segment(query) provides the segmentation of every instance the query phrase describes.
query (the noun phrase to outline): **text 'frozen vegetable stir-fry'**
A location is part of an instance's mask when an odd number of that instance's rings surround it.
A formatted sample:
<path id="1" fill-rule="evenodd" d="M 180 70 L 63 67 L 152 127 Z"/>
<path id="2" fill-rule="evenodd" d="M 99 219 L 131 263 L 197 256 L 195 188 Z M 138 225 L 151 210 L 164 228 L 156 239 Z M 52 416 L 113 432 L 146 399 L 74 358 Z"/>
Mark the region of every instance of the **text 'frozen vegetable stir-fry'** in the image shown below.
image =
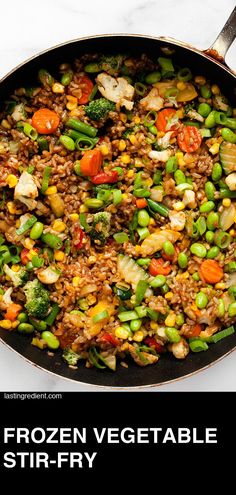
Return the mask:
<path id="1" fill-rule="evenodd" d="M 62 353 L 62 357 L 72 368 L 79 366 L 80 359 L 88 367 L 116 369 L 117 361 L 127 368 L 131 357 L 140 367 L 155 363 L 166 353 L 172 353 L 176 359 L 183 359 L 191 352 L 207 351 L 210 346 L 233 333 L 236 311 L 236 113 L 217 85 L 202 75 L 193 75 L 189 68 L 176 66 L 174 58 L 163 56 L 151 61 L 145 54 L 137 58 L 126 55 L 108 55 L 95 54 L 83 56 L 72 64 L 62 63 L 54 75 L 42 67 L 35 86 L 17 88 L 5 103 L 0 116 L 0 327 L 9 331 L 23 334 L 39 349 Z"/>

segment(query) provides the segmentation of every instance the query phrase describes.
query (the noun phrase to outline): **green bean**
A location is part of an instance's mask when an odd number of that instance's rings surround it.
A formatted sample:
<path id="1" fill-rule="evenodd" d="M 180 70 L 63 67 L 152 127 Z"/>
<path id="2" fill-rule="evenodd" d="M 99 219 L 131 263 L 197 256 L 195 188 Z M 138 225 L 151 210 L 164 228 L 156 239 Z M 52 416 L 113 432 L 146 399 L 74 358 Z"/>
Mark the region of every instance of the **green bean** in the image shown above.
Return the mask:
<path id="1" fill-rule="evenodd" d="M 73 71 L 69 71 L 62 74 L 61 80 L 61 84 L 64 86 L 68 86 L 72 80 L 73 78 Z"/>
<path id="2" fill-rule="evenodd" d="M 228 118 L 226 119 L 224 124 L 231 129 L 236 130 L 236 118 Z"/>
<path id="3" fill-rule="evenodd" d="M 41 188 L 41 193 L 44 195 L 47 189 L 49 184 L 49 180 L 52 172 L 52 168 L 48 166 L 47 165 L 44 169 Z"/>
<path id="4" fill-rule="evenodd" d="M 76 119 L 72 118 L 71 118 L 66 122 L 66 126 L 74 130 L 78 131 L 83 134 L 92 138 L 95 138 L 97 134 L 97 129 Z"/>
<path id="5" fill-rule="evenodd" d="M 139 241 L 143 240 L 150 235 L 150 233 L 147 227 L 143 227 L 141 228 L 137 228 L 137 231 L 139 235 Z"/>
<path id="6" fill-rule="evenodd" d="M 179 253 L 178 258 L 178 264 L 181 269 L 185 269 L 187 267 L 188 263 L 188 258 L 186 254 L 182 252 L 183 253 Z"/>
<path id="7" fill-rule="evenodd" d="M 26 323 L 28 320 L 28 315 L 26 313 L 22 312 L 18 314 L 17 319 L 19 321 L 21 322 L 19 323 Z"/>
<path id="8" fill-rule="evenodd" d="M 75 149 L 75 143 L 72 138 L 66 135 L 61 135 L 59 139 L 60 143 L 68 150 L 70 151 L 74 151 Z"/>
<path id="9" fill-rule="evenodd" d="M 154 212 L 159 213 L 161 216 L 168 217 L 169 213 L 169 208 L 161 203 L 159 203 L 149 199 L 147 199 L 148 205 L 150 209 Z"/>
<path id="10" fill-rule="evenodd" d="M 159 185 L 162 179 L 162 171 L 160 170 L 158 170 L 154 173 L 153 177 L 153 181 L 154 185 Z"/>
<path id="11" fill-rule="evenodd" d="M 212 211 L 208 214 L 207 219 L 207 226 L 208 230 L 214 230 L 218 227 L 219 223 L 219 214 L 215 212 Z"/>
<path id="12" fill-rule="evenodd" d="M 208 302 L 208 298 L 204 292 L 200 291 L 196 296 L 195 300 L 196 306 L 200 309 L 204 309 L 207 305 L 209 301 Z"/>
<path id="13" fill-rule="evenodd" d="M 236 135 L 231 129 L 227 128 L 222 128 L 221 131 L 221 135 L 224 140 L 228 142 L 236 144 Z"/>
<path id="14" fill-rule="evenodd" d="M 211 111 L 211 106 L 209 104 L 205 103 L 200 103 L 199 107 L 198 105 L 198 110 L 197 110 L 200 115 L 205 118 L 208 116 Z"/>
<path id="15" fill-rule="evenodd" d="M 161 275 L 157 275 L 152 281 L 151 279 L 150 285 L 151 287 L 156 288 L 162 287 L 166 282 L 166 278 L 165 276 L 160 274 Z"/>
<path id="16" fill-rule="evenodd" d="M 84 205 L 90 209 L 98 209 L 102 207 L 103 205 L 103 201 L 99 200 L 95 198 L 89 198 L 85 200 Z"/>
<path id="17" fill-rule="evenodd" d="M 219 194 L 220 199 L 227 198 L 231 198 L 235 199 L 236 197 L 236 191 L 230 191 L 229 188 L 225 187 L 226 188 L 221 188 L 220 191 L 220 196 Z"/>
<path id="18" fill-rule="evenodd" d="M 217 162 L 218 163 L 214 163 L 212 170 L 212 172 L 211 176 L 213 181 L 216 182 L 220 180 L 222 176 L 223 171 L 222 168 L 221 164 Z"/>
<path id="19" fill-rule="evenodd" d="M 57 250 L 61 248 L 63 243 L 60 237 L 54 234 L 47 232 L 49 233 L 42 234 L 41 236 L 41 240 L 51 248 L 53 249 L 57 249 Z"/>
<path id="20" fill-rule="evenodd" d="M 184 125 L 187 126 L 191 126 L 195 127 L 199 129 L 200 127 L 200 123 L 197 121 L 193 121 L 189 120 L 191 121 L 184 121 Z"/>
<path id="21" fill-rule="evenodd" d="M 193 243 L 190 248 L 191 253 L 195 255 L 200 258 L 204 258 L 206 256 L 207 252 L 207 251 L 204 245 L 200 243 Z"/>
<path id="22" fill-rule="evenodd" d="M 214 246 L 208 250 L 207 254 L 207 258 L 212 259 L 213 259 L 218 256 L 218 255 L 220 251 L 219 247 L 218 246 Z"/>
<path id="23" fill-rule="evenodd" d="M 225 312 L 225 305 L 223 299 L 219 299 L 218 304 L 217 311 L 219 319 L 220 318 L 224 316 Z"/>
<path id="24" fill-rule="evenodd" d="M 134 190 L 133 193 L 134 196 L 140 198 L 149 198 L 151 194 L 149 190 L 145 188 L 138 188 Z"/>
<path id="25" fill-rule="evenodd" d="M 214 237 L 214 241 L 216 245 L 217 246 L 221 249 L 223 249 L 227 248 L 232 241 L 232 238 L 230 234 L 226 232 L 222 231 L 219 231 L 215 233 Z"/>
<path id="26" fill-rule="evenodd" d="M 208 99 L 210 98 L 212 93 L 210 88 L 209 85 L 208 85 L 205 84 L 200 87 L 200 92 L 202 97 Z"/>
<path id="27" fill-rule="evenodd" d="M 165 333 L 167 337 L 170 342 L 176 343 L 180 342 L 181 338 L 177 329 L 173 327 L 166 327 L 165 329 Z"/>
<path id="28" fill-rule="evenodd" d="M 145 307 L 146 311 L 146 313 L 149 318 L 153 321 L 157 321 L 159 316 L 159 313 L 156 311 L 149 308 L 146 309 Z"/>
<path id="29" fill-rule="evenodd" d="M 204 203 L 200 206 L 200 208 L 199 209 L 201 213 L 208 213 L 215 209 L 215 203 L 212 201 L 208 201 Z"/>
<path id="30" fill-rule="evenodd" d="M 160 57 L 158 58 L 158 62 L 161 68 L 161 74 L 164 79 L 170 77 L 172 77 L 174 74 L 174 69 L 172 61 L 170 58 Z"/>
<path id="31" fill-rule="evenodd" d="M 28 323 L 20 323 L 17 328 L 17 330 L 21 333 L 25 334 L 29 334 L 34 332 L 34 328 L 33 325 L 32 325 Z"/>
<path id="32" fill-rule="evenodd" d="M 137 320 L 138 315 L 137 315 L 136 311 L 123 311 L 118 314 L 118 319 L 119 317 L 120 321 L 124 322 L 132 320 Z"/>
<path id="33" fill-rule="evenodd" d="M 171 242 L 167 240 L 168 241 L 165 241 L 163 245 L 163 249 L 166 255 L 171 256 L 173 256 L 175 254 L 175 250 L 174 246 Z"/>
<path id="34" fill-rule="evenodd" d="M 139 330 L 140 329 L 142 324 L 142 320 L 140 319 L 135 319 L 130 321 L 130 327 L 131 331 L 135 332 Z"/>
<path id="35" fill-rule="evenodd" d="M 46 343 L 49 349 L 55 350 L 59 348 L 60 344 L 60 342 L 59 340 L 52 332 L 48 331 L 44 331 L 42 334 L 42 338 Z"/>
<path id="36" fill-rule="evenodd" d="M 236 302 L 234 302 L 230 304 L 228 308 L 228 313 L 229 317 L 233 317 L 236 316 Z"/>
<path id="37" fill-rule="evenodd" d="M 174 172 L 174 178 L 177 185 L 184 183 L 186 183 L 186 178 L 184 174 L 181 170 L 180 171 L 179 169 Z"/>
<path id="38" fill-rule="evenodd" d="M 207 117 L 205 121 L 205 126 L 207 129 L 211 129 L 211 128 L 215 127 L 216 124 L 215 119 L 215 111 L 211 111 Z"/>
<path id="39" fill-rule="evenodd" d="M 44 227 L 43 223 L 37 221 L 33 226 L 30 232 L 30 238 L 34 240 L 38 239 L 42 235 Z"/>
<path id="40" fill-rule="evenodd" d="M 138 306 L 134 308 L 136 313 L 140 319 L 141 318 L 146 317 L 147 313 L 147 308 L 143 306 Z"/>
<path id="41" fill-rule="evenodd" d="M 153 72 L 148 74 L 145 78 L 145 82 L 148 84 L 154 84 L 160 81 L 161 77 L 161 73 L 159 71 L 155 71 Z"/>
<path id="42" fill-rule="evenodd" d="M 54 82 L 54 79 L 48 71 L 44 69 L 40 69 L 38 73 L 38 78 L 41 83 L 45 86 L 52 86 Z"/>
<path id="43" fill-rule="evenodd" d="M 178 162 L 176 157 L 174 155 L 167 160 L 165 168 L 166 169 L 166 173 L 173 173 L 177 170 L 178 166 Z"/>
<path id="44" fill-rule="evenodd" d="M 38 135 L 38 134 L 37 130 L 28 123 L 25 123 L 23 129 L 24 134 L 30 138 L 31 140 L 35 141 L 37 139 Z"/>
<path id="45" fill-rule="evenodd" d="M 214 198 L 216 189 L 213 183 L 209 181 L 208 180 L 205 184 L 205 193 L 208 200 L 214 201 Z"/>
<path id="46" fill-rule="evenodd" d="M 141 258 L 137 260 L 137 264 L 140 266 L 149 266 L 150 262 L 151 262 L 151 258 Z"/>
<path id="47" fill-rule="evenodd" d="M 98 89 L 98 85 L 96 84 L 95 84 L 90 94 L 89 98 L 89 102 L 93 100 L 94 100 L 95 97 L 97 93 Z"/>

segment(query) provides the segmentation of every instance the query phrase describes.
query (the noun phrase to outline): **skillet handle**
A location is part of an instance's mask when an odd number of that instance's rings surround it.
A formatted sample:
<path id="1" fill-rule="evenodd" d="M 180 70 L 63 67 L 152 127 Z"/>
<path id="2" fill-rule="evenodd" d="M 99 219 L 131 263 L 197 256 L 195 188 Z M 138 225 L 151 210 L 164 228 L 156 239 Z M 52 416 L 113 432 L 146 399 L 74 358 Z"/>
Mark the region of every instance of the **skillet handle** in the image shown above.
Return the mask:
<path id="1" fill-rule="evenodd" d="M 225 64 L 225 56 L 228 50 L 236 37 L 236 6 L 230 16 L 226 22 L 223 28 L 214 42 L 209 49 L 205 50 L 204 53 L 212 58 L 213 58 L 220 62 Z"/>

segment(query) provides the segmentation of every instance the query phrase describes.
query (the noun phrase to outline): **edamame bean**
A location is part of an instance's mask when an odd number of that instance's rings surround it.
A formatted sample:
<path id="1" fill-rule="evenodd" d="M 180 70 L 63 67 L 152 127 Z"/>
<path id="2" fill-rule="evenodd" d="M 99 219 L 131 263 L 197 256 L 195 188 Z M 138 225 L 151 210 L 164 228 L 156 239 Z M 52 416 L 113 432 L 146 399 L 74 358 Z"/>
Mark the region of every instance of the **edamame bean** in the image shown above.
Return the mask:
<path id="1" fill-rule="evenodd" d="M 61 135 L 59 139 L 60 143 L 68 150 L 70 151 L 74 151 L 75 149 L 75 143 L 71 137 L 65 135 Z"/>
<path id="2" fill-rule="evenodd" d="M 212 211 L 215 207 L 215 203 L 212 201 L 208 201 L 204 203 L 200 206 L 200 209 L 199 209 L 201 213 L 208 213 Z"/>
<path id="3" fill-rule="evenodd" d="M 219 254 L 220 250 L 218 246 L 214 246 L 208 250 L 207 254 L 207 258 L 212 259 L 214 259 Z"/>
<path id="4" fill-rule="evenodd" d="M 196 305 L 199 309 L 203 309 L 207 306 L 208 302 L 208 298 L 205 293 L 200 291 L 196 296 L 195 301 Z"/>
<path id="5" fill-rule="evenodd" d="M 28 321 L 28 317 L 26 313 L 22 312 L 18 314 L 17 319 L 19 321 L 21 322 L 19 323 L 26 323 Z"/>
<path id="6" fill-rule="evenodd" d="M 210 87 L 207 85 L 205 84 L 200 87 L 200 92 L 202 97 L 208 99 L 210 98 L 212 93 Z"/>
<path id="7" fill-rule="evenodd" d="M 230 304 L 228 308 L 228 313 L 229 317 L 233 317 L 236 316 L 236 302 L 234 302 Z"/>
<path id="8" fill-rule="evenodd" d="M 142 209 L 138 211 L 138 224 L 142 227 L 147 227 L 150 221 L 150 217 L 148 213 L 145 209 Z"/>
<path id="9" fill-rule="evenodd" d="M 188 258 L 186 254 L 184 253 L 179 253 L 178 258 L 178 264 L 181 269 L 183 269 L 187 267 L 188 263 Z"/>
<path id="10" fill-rule="evenodd" d="M 151 258 L 141 258 L 137 260 L 137 264 L 140 266 L 149 266 L 150 262 L 151 262 Z"/>
<path id="11" fill-rule="evenodd" d="M 184 323 L 185 319 L 183 313 L 181 313 L 177 315 L 176 318 L 176 325 L 178 326 L 182 326 Z"/>
<path id="12" fill-rule="evenodd" d="M 174 176 L 175 181 L 177 185 L 184 183 L 186 183 L 186 178 L 184 174 L 181 170 L 179 170 L 179 169 L 175 171 Z"/>
<path id="13" fill-rule="evenodd" d="M 193 280 L 195 281 L 199 281 L 200 279 L 198 272 L 195 272 L 192 276 Z"/>
<path id="14" fill-rule="evenodd" d="M 236 272 L 236 262 L 234 261 L 230 262 L 225 265 L 225 271 L 231 273 L 232 273 Z"/>
<path id="15" fill-rule="evenodd" d="M 207 117 L 205 121 L 205 127 L 209 129 L 215 127 L 216 124 L 215 119 L 215 111 L 211 111 Z"/>
<path id="16" fill-rule="evenodd" d="M 207 217 L 207 228 L 212 231 L 216 229 L 219 225 L 219 214 L 213 211 L 209 213 Z"/>
<path id="17" fill-rule="evenodd" d="M 42 338 L 46 343 L 49 349 L 56 350 L 60 346 L 60 342 L 58 339 L 52 332 L 48 331 L 45 331 L 41 333 L 42 337 Z"/>
<path id="18" fill-rule="evenodd" d="M 178 166 L 177 158 L 174 156 L 171 157 L 167 160 L 165 168 L 166 168 L 166 173 L 173 173 L 177 170 Z"/>
<path id="19" fill-rule="evenodd" d="M 154 185 L 159 185 L 162 179 L 162 171 L 160 170 L 158 170 L 154 173 L 153 177 L 153 181 Z"/>
<path id="20" fill-rule="evenodd" d="M 207 181 L 205 185 L 205 192 L 207 199 L 213 201 L 214 199 L 214 197 L 216 189 L 213 183 L 209 181 Z"/>
<path id="21" fill-rule="evenodd" d="M 40 238 L 43 232 L 44 227 L 43 223 L 39 222 L 36 222 L 33 226 L 30 232 L 30 238 L 34 240 Z"/>
<path id="22" fill-rule="evenodd" d="M 157 275 L 150 283 L 150 286 L 154 288 L 158 288 L 164 286 L 166 282 L 166 278 L 165 276 L 160 274 L 161 275 Z"/>
<path id="23" fill-rule="evenodd" d="M 200 103 L 200 105 L 198 107 L 198 112 L 202 117 L 206 118 L 208 116 L 211 111 L 211 106 L 209 104 L 205 103 Z"/>
<path id="24" fill-rule="evenodd" d="M 61 84 L 65 86 L 69 85 L 73 78 L 73 72 L 71 71 L 67 71 L 69 72 L 64 73 L 61 78 Z"/>
<path id="25" fill-rule="evenodd" d="M 85 200 L 84 205 L 90 209 L 98 209 L 102 207 L 103 205 L 103 201 L 101 200 L 99 200 L 95 198 L 89 198 Z"/>
<path id="26" fill-rule="evenodd" d="M 222 176 L 222 167 L 220 163 L 217 162 L 213 164 L 212 172 L 211 176 L 213 181 L 216 182 L 220 180 Z"/>
<path id="27" fill-rule="evenodd" d="M 204 245 L 200 243 L 193 243 L 190 248 L 191 253 L 197 256 L 197 257 L 204 258 L 206 256 L 207 252 L 207 251 Z"/>
<path id="28" fill-rule="evenodd" d="M 34 329 L 33 325 L 26 323 L 20 323 L 17 328 L 17 330 L 21 333 L 28 334 L 33 333 Z"/>
<path id="29" fill-rule="evenodd" d="M 137 319 L 135 320 L 131 320 L 130 325 L 130 327 L 131 331 L 135 332 L 139 330 L 140 329 L 142 324 L 142 320 L 141 319 Z"/>
<path id="30" fill-rule="evenodd" d="M 236 143 L 236 135 L 231 129 L 227 128 L 222 128 L 221 131 L 221 135 L 224 140 L 231 143 Z"/>
<path id="31" fill-rule="evenodd" d="M 171 256 L 173 256 L 175 253 L 174 245 L 169 241 L 165 241 L 163 245 L 163 249 L 166 255 Z"/>
<path id="32" fill-rule="evenodd" d="M 161 73 L 159 71 L 155 71 L 153 72 L 148 74 L 145 78 L 145 82 L 148 84 L 155 84 L 155 83 L 160 81 L 161 77 Z"/>
<path id="33" fill-rule="evenodd" d="M 165 329 L 165 333 L 167 337 L 170 342 L 176 343 L 180 342 L 181 338 L 178 331 L 175 327 L 166 327 Z"/>
<path id="34" fill-rule="evenodd" d="M 211 231 L 207 231 L 205 235 L 206 241 L 210 244 L 212 244 L 214 240 L 214 233 Z"/>

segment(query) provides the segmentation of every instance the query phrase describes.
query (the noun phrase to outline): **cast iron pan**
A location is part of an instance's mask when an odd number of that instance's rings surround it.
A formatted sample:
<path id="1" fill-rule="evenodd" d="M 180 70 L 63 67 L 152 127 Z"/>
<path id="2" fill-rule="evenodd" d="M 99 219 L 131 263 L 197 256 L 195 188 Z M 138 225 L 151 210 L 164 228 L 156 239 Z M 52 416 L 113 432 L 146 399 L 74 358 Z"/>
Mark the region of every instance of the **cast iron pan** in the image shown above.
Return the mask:
<path id="1" fill-rule="evenodd" d="M 174 58 L 175 62 L 181 66 L 190 67 L 194 74 L 200 74 L 206 76 L 219 85 L 230 100 L 232 105 L 236 108 L 236 75 L 226 65 L 224 59 L 226 53 L 236 36 L 236 8 L 235 8 L 220 34 L 210 49 L 203 52 L 181 42 L 168 38 L 157 38 L 145 36 L 121 34 L 96 36 L 74 40 L 52 48 L 39 54 L 17 67 L 3 78 L 0 83 L 0 98 L 2 102 L 13 89 L 25 85 L 26 79 L 28 85 L 33 84 L 38 68 L 47 68 L 52 72 L 63 62 L 68 62 L 85 53 L 100 52 L 108 53 L 125 52 L 136 55 L 145 52 L 155 59 L 161 54 L 163 55 L 163 48 L 171 47 L 175 51 Z M 141 368 L 130 361 L 128 370 L 119 366 L 116 373 L 108 370 L 86 369 L 82 363 L 77 370 L 71 370 L 62 360 L 59 353 L 51 357 L 30 344 L 30 339 L 21 335 L 0 329 L 0 338 L 3 344 L 14 350 L 32 364 L 62 377 L 85 383 L 109 387 L 129 387 L 152 386 L 176 380 L 192 374 L 211 365 L 234 350 L 236 346 L 236 333 L 218 343 L 210 346 L 207 352 L 191 354 L 183 361 L 177 360 L 169 353 L 161 357 L 160 361 L 155 365 Z"/>

